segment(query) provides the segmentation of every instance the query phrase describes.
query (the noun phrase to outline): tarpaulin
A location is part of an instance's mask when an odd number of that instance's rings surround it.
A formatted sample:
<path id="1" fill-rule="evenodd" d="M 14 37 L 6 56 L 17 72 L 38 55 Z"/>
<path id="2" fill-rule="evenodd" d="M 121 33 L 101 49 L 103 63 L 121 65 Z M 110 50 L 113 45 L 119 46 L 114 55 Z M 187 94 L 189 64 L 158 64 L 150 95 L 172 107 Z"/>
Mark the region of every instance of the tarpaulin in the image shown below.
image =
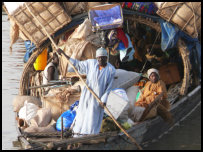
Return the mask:
<path id="1" fill-rule="evenodd" d="M 193 67 L 198 66 L 199 70 L 199 76 L 201 79 L 201 46 L 197 38 L 193 38 L 189 36 L 179 29 L 179 28 L 172 24 L 168 22 L 161 19 L 159 19 L 162 31 L 161 46 L 161 48 L 164 52 L 165 51 L 168 49 L 172 48 L 176 46 L 177 42 L 179 39 L 180 38 L 184 41 L 190 53 L 189 57 L 190 59 L 190 61 Z"/>
<path id="2" fill-rule="evenodd" d="M 27 62 L 28 62 L 29 59 L 32 54 L 32 52 L 36 47 L 34 43 L 30 43 L 32 42 L 29 40 L 25 41 L 24 42 L 26 48 L 26 52 L 23 60 L 25 64 Z"/>

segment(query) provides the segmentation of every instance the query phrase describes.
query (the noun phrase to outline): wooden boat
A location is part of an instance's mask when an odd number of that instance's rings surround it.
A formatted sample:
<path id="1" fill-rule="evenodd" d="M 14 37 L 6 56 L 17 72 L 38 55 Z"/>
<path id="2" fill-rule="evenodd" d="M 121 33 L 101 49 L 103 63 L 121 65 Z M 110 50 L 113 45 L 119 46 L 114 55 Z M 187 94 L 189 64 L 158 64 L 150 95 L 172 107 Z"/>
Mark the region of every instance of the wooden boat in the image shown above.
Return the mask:
<path id="1" fill-rule="evenodd" d="M 107 132 L 102 134 L 96 135 L 90 135 L 82 137 L 72 138 L 67 138 L 61 139 L 61 134 L 57 133 L 52 135 L 47 133 L 40 133 L 23 135 L 19 128 L 17 128 L 18 134 L 19 134 L 18 138 L 22 145 L 24 149 L 67 149 L 68 144 L 84 143 L 76 149 L 91 149 L 109 150 L 132 149 L 137 149 L 137 147 L 129 141 L 125 134 L 117 132 Z M 157 139 L 167 131 L 173 128 L 173 126 L 171 126 L 162 119 L 161 117 L 157 116 L 157 117 L 138 123 L 131 128 L 126 131 L 137 140 L 138 144 L 143 145 L 147 143 L 150 143 L 153 139 Z M 177 102 L 172 105 L 170 112 L 173 114 L 174 124 L 182 120 L 186 117 L 200 105 L 201 105 L 201 86 L 199 85 L 190 92 L 185 96 L 180 98 Z"/>
<path id="2" fill-rule="evenodd" d="M 176 123 L 183 119 L 193 111 L 197 107 L 201 104 L 201 85 L 199 85 L 199 81 L 195 81 L 191 87 L 190 84 L 190 62 L 188 56 L 188 51 L 185 46 L 185 43 L 180 39 L 178 43 L 179 52 L 182 58 L 183 62 L 184 70 L 183 79 L 180 83 L 175 85 L 168 94 L 172 94 L 168 100 L 173 104 L 170 111 L 173 117 L 174 121 L 173 125 L 170 125 L 164 121 L 158 116 L 154 118 L 137 123 L 126 131 L 133 137 L 134 137 L 141 146 L 154 139 L 159 138 L 162 134 L 170 129 Z M 74 149 L 110 149 L 114 150 L 119 149 L 138 149 L 135 145 L 131 143 L 124 133 L 118 132 L 108 132 L 96 135 L 90 135 L 81 137 L 73 138 L 70 137 L 70 133 L 66 132 L 62 135 L 62 134 L 58 132 L 50 133 L 23 133 L 21 129 L 17 126 L 17 131 L 19 135 L 18 138 L 22 145 L 23 149 L 67 149 L 68 145 L 81 143 L 83 143 Z M 36 49 L 32 55 L 29 60 L 25 65 L 24 69 L 20 83 L 19 95 L 28 95 L 29 93 L 28 87 L 35 85 L 29 83 L 31 79 L 36 73 L 32 67 L 34 62 L 38 56 L 42 52 L 44 48 L 50 44 L 50 40 L 46 40 L 40 48 Z M 139 23 L 150 27 L 156 30 L 157 32 L 161 32 L 161 28 L 157 21 L 159 17 L 155 17 L 148 15 L 135 12 L 133 11 L 123 10 L 124 18 L 128 20 L 132 20 Z M 87 12 L 73 17 L 71 22 L 66 26 L 62 29 L 55 33 L 54 37 L 59 37 L 65 31 L 69 31 L 73 29 L 78 25 L 82 23 L 87 16 Z M 15 116 L 18 116 L 17 112 Z M 68 136 L 70 138 L 65 138 Z"/>

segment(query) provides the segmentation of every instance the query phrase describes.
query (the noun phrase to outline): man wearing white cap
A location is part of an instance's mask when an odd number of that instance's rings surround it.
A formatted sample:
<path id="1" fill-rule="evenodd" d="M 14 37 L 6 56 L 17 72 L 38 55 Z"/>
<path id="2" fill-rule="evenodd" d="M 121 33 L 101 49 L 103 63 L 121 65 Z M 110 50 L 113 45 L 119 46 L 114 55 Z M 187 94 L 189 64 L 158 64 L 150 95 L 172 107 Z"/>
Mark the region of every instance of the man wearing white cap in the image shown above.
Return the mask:
<path id="1" fill-rule="evenodd" d="M 88 75 L 87 76 L 86 82 L 90 89 L 92 89 L 102 101 L 101 105 L 98 103 L 96 99 L 86 87 L 84 87 L 80 98 L 74 125 L 73 126 L 73 130 L 75 133 L 86 134 L 98 134 L 100 130 L 103 118 L 104 110 L 102 106 L 106 104 L 108 95 L 111 91 L 112 85 L 114 78 L 115 73 L 115 69 L 111 64 L 107 62 L 108 55 L 106 49 L 102 48 L 99 48 L 96 52 L 96 58 L 98 59 L 90 59 L 83 61 L 79 61 L 66 56 L 73 64 L 75 66 L 79 73 L 84 74 Z M 56 50 L 60 53 L 61 50 Z"/>
<path id="2" fill-rule="evenodd" d="M 142 113 L 146 107 L 147 108 L 149 104 L 153 102 L 156 97 L 163 92 L 163 97 L 161 99 L 161 104 L 158 108 L 158 109 L 169 110 L 170 108 L 170 104 L 168 100 L 167 99 L 167 90 L 164 82 L 161 80 L 160 79 L 159 73 L 157 69 L 152 68 L 147 71 L 148 77 L 150 81 L 148 81 L 145 85 L 144 89 L 140 97 L 135 103 L 135 110 L 138 109 L 142 109 Z M 138 117 L 136 116 L 135 117 L 138 121 Z M 141 116 L 142 115 L 139 115 L 139 119 Z M 141 107 L 143 108 L 138 108 Z M 159 113 L 159 110 L 158 111 Z"/>

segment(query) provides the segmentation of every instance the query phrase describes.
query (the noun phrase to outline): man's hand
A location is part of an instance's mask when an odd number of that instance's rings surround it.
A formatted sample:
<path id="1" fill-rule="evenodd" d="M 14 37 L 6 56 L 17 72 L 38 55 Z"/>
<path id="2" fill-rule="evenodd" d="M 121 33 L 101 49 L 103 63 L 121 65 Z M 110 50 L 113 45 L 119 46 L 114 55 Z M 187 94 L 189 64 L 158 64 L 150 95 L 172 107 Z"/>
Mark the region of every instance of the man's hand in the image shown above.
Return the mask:
<path id="1" fill-rule="evenodd" d="M 100 105 L 103 109 L 105 105 L 106 107 L 106 103 L 100 103 Z"/>
<path id="2" fill-rule="evenodd" d="M 59 48 L 58 47 L 57 51 L 60 56 L 61 54 L 62 52 L 63 54 L 63 50 Z"/>
<path id="3" fill-rule="evenodd" d="M 59 55 L 63 54 L 69 61 L 70 57 L 66 55 L 62 49 L 58 48 L 57 51 Z"/>

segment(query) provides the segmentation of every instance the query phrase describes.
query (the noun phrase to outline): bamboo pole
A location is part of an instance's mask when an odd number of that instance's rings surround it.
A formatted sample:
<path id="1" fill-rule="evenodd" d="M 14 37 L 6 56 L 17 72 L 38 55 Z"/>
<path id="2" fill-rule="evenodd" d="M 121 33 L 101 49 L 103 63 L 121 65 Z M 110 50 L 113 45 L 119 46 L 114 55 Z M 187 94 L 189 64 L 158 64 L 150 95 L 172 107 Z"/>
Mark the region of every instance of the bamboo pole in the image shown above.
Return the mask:
<path id="1" fill-rule="evenodd" d="M 104 104 L 103 106 L 105 110 L 106 110 L 109 115 L 113 120 L 116 124 L 124 133 L 137 147 L 140 150 L 142 150 L 142 148 L 136 141 L 136 140 L 127 133 L 116 120 L 108 109 Z M 59 52 L 61 53 L 67 58 L 68 64 L 72 65 L 71 66 L 79 77 L 80 79 L 85 85 L 89 91 L 90 91 L 100 104 L 102 104 L 102 102 L 96 94 L 90 89 L 81 76 L 78 72 L 73 64 L 69 61 L 69 57 L 63 52 Z M 31 11 L 25 2 L 25 5 L 31 14 L 33 16 L 43 29 L 53 44 L 57 51 L 58 49 L 58 47 L 53 40 L 49 34 L 46 30 L 44 26 L 42 25 Z"/>

